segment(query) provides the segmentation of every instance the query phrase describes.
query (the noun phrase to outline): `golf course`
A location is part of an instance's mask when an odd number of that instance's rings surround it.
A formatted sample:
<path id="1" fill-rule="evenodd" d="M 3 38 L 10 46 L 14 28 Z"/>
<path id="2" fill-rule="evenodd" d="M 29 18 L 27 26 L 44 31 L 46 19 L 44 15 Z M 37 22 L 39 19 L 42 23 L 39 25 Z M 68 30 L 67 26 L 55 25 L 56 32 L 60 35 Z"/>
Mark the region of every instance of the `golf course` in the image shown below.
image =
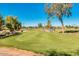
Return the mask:
<path id="1" fill-rule="evenodd" d="M 79 12 L 78 14 L 79 10 L 79 4 L 77 3 L 36 3 L 38 4 L 34 3 L 14 3 L 10 4 L 6 3 L 6 4 L 4 3 L 2 4 L 0 4 L 0 13 L 1 11 L 0 16 L 0 55 L 5 56 L 11 56 L 9 55 L 14 56 L 78 56 L 79 54 Z M 6 10 L 4 9 L 5 7 L 6 9 Z"/>
<path id="2" fill-rule="evenodd" d="M 20 49 L 32 51 L 38 53 L 45 54 L 43 55 L 48 55 L 54 51 L 59 52 L 59 53 L 62 52 L 72 55 L 78 55 L 78 53 L 77 53 L 79 49 L 79 33 L 62 33 L 48 32 L 40 32 L 33 31 L 29 32 L 25 32 L 20 34 L 21 35 L 12 36 L 2 39 L 0 39 L 0 43 L 1 47 L 5 47 L 3 46 L 10 47 L 19 48 Z"/>

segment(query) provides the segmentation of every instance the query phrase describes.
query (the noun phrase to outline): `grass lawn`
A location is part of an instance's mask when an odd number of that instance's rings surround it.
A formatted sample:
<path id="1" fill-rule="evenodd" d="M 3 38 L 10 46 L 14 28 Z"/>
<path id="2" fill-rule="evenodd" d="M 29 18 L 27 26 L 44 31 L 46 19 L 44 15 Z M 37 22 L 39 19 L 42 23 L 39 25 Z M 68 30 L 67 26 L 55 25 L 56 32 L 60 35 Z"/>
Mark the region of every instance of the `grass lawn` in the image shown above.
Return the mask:
<path id="1" fill-rule="evenodd" d="M 2 39 L 0 39 L 0 46 L 14 47 L 27 50 L 33 51 L 39 53 L 48 54 L 47 50 L 48 51 L 50 51 L 55 50 L 59 52 L 63 52 L 61 51 L 72 54 L 73 55 L 78 55 L 75 53 L 78 49 L 79 51 L 79 33 L 74 33 L 70 34 L 66 33 L 61 33 L 47 32 L 26 32 L 24 33 L 20 34 L 22 35 L 13 36 Z"/>

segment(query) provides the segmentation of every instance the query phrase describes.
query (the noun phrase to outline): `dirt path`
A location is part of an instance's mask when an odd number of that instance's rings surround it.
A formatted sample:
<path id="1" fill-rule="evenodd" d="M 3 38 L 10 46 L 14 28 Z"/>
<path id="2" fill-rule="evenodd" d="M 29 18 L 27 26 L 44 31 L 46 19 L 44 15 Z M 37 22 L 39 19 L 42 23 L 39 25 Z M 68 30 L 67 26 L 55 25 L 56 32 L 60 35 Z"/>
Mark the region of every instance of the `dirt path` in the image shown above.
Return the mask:
<path id="1" fill-rule="evenodd" d="M 0 48 L 0 56 L 42 56 L 42 54 L 38 54 L 33 52 L 24 50 L 13 48 L 1 47 Z"/>

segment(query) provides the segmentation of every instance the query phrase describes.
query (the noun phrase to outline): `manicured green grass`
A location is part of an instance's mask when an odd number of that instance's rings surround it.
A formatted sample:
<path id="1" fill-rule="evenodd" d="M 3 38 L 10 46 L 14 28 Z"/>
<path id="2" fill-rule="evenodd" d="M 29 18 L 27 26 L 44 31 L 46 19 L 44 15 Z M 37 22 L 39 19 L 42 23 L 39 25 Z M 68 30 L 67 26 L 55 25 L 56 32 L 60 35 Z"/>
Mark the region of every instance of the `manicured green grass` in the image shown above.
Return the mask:
<path id="1" fill-rule="evenodd" d="M 55 50 L 60 52 L 63 51 L 67 53 L 71 53 L 73 55 L 77 55 L 75 53 L 78 49 L 79 51 L 79 33 L 74 33 L 70 34 L 66 33 L 62 33 L 48 32 L 26 32 L 24 33 L 20 34 L 22 35 L 13 36 L 2 39 L 0 39 L 0 44 L 1 46 L 14 47 L 18 48 L 32 51 L 40 53 L 45 53 L 43 54 L 49 53 L 46 51 L 51 51 Z"/>

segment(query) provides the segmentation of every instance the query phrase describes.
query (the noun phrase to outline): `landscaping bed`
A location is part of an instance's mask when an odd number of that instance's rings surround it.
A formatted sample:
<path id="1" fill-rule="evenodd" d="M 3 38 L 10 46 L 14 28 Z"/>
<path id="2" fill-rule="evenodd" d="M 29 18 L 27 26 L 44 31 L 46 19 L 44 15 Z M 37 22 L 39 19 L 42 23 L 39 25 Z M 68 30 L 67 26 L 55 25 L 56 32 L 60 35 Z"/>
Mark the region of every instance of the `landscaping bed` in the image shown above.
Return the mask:
<path id="1" fill-rule="evenodd" d="M 20 34 L 20 32 L 16 31 L 12 31 L 12 32 L 8 30 L 9 31 L 0 31 L 0 39 L 3 38 L 11 36 Z"/>

